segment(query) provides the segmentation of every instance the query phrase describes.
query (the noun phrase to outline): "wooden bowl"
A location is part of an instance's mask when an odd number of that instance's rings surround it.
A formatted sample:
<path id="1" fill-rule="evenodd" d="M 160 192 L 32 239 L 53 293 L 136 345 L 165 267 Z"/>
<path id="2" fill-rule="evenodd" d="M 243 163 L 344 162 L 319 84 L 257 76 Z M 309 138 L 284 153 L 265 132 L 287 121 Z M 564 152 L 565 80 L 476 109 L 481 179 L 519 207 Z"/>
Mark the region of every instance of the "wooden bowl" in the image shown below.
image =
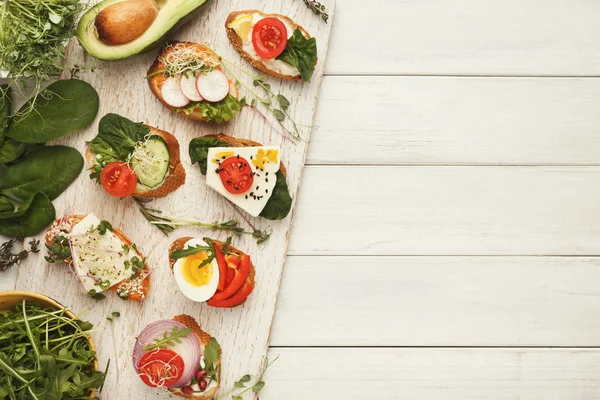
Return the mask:
<path id="1" fill-rule="evenodd" d="M 59 309 L 65 309 L 65 307 L 51 298 L 44 295 L 32 292 L 18 291 L 4 291 L 0 293 L 0 311 L 8 309 L 20 303 L 24 300 L 28 302 L 35 303 L 45 307 L 53 307 Z M 93 341 L 90 335 L 87 335 L 87 339 L 91 350 L 97 352 Z M 77 321 L 78 317 L 69 310 L 65 310 L 65 315 Z M 97 357 L 94 361 L 94 368 L 97 372 L 99 368 Z M 89 396 L 92 397 L 96 396 L 96 391 L 94 390 L 90 392 Z"/>

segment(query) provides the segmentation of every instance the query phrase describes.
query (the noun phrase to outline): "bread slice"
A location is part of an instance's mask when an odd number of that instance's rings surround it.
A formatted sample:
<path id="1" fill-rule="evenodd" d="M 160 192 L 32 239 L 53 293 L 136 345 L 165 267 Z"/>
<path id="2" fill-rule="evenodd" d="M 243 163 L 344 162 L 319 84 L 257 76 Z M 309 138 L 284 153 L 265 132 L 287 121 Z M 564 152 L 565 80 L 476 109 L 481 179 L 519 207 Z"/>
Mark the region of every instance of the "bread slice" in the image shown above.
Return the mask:
<path id="1" fill-rule="evenodd" d="M 136 191 L 131 195 L 138 197 L 157 198 L 166 196 L 184 184 L 186 179 L 186 175 L 185 170 L 181 162 L 179 142 L 173 135 L 169 133 L 147 125 L 152 134 L 161 137 L 165 142 L 168 148 L 170 155 L 170 163 L 168 175 L 164 181 L 156 188 L 147 190 L 136 188 Z M 95 162 L 95 155 L 88 146 L 85 156 L 89 164 L 93 166 Z"/>
<path id="2" fill-rule="evenodd" d="M 201 121 L 206 119 L 196 110 L 189 114 L 172 107 L 165 102 L 162 96 L 161 89 L 164 82 L 167 78 L 161 71 L 164 70 L 165 66 L 161 61 L 161 57 L 165 56 L 173 49 L 173 45 L 181 44 L 191 48 L 193 48 L 201 52 L 208 52 L 214 54 L 212 50 L 201 44 L 192 42 L 170 41 L 163 49 L 148 71 L 147 76 L 148 76 L 147 80 L 152 92 L 163 105 L 169 109 L 174 111 L 183 116 L 191 119 Z M 230 92 L 236 99 L 239 98 L 239 92 L 237 88 L 230 79 Z M 215 69 L 221 70 L 221 66 Z M 215 53 L 215 58 L 218 57 Z"/>
<path id="3" fill-rule="evenodd" d="M 188 315 L 182 314 L 184 315 L 178 315 L 171 319 L 175 321 L 181 323 L 187 327 L 192 329 L 192 331 L 199 341 L 202 349 L 207 346 L 210 341 L 212 336 L 202 330 L 195 319 Z M 221 369 L 219 367 L 217 377 L 217 386 L 212 389 L 201 394 L 185 394 L 176 389 L 167 389 L 172 393 L 178 396 L 190 399 L 199 400 L 209 400 L 216 394 L 219 389 L 221 380 Z M 216 363 L 220 366 L 221 364 L 221 357 L 220 355 Z"/>
<path id="4" fill-rule="evenodd" d="M 257 142 L 248 139 L 236 138 L 231 136 L 225 135 L 223 132 L 218 134 L 213 134 L 205 135 L 205 137 L 214 138 L 226 143 L 230 147 L 251 147 L 264 146 Z M 283 163 L 280 161 L 280 169 L 283 175 L 286 176 L 286 169 Z"/>
<path id="5" fill-rule="evenodd" d="M 128 278 L 112 286 L 109 290 L 116 291 L 123 285 L 130 285 L 138 290 L 129 290 L 127 300 L 140 301 L 147 297 L 150 287 L 150 271 L 149 266 L 145 262 L 143 272 L 136 279 L 132 280 Z M 73 227 L 86 216 L 74 214 L 72 215 L 67 215 L 55 221 L 46 232 L 45 237 L 45 243 L 49 246 L 60 232 L 69 233 Z M 133 243 L 123 232 L 118 229 L 113 227 L 113 233 L 126 245 L 131 246 Z M 67 264 L 72 265 L 73 260 L 70 258 L 62 260 Z M 141 259 L 144 257 L 138 249 L 134 249 Z"/>
<path id="6" fill-rule="evenodd" d="M 263 59 L 253 57 L 245 51 L 243 49 L 243 42 L 234 29 L 229 26 L 237 17 L 244 15 L 256 13 L 264 17 L 273 17 L 285 21 L 295 29 L 299 29 L 307 39 L 311 38 L 310 34 L 301 26 L 288 17 L 280 14 L 266 14 L 259 10 L 244 10 L 230 13 L 225 22 L 225 26 L 227 35 L 235 50 L 247 61 L 254 67 L 264 73 L 277 78 L 288 80 L 301 80 L 301 76 L 300 73 L 296 75 L 285 75 L 272 70 L 264 64 Z"/>
<path id="7" fill-rule="evenodd" d="M 169 249 L 169 261 L 171 269 L 174 267 L 176 260 L 171 258 L 171 254 L 175 251 L 184 249 L 185 244 L 190 240 L 194 238 L 190 237 L 183 237 L 174 241 L 171 245 Z M 250 273 L 246 281 L 254 288 L 256 285 L 255 276 L 256 278 L 256 273 L 255 266 L 251 263 Z M 239 256 L 246 254 L 230 245 L 229 249 L 229 253 Z M 212 242 L 214 242 L 217 246 L 222 247 L 224 243 L 216 240 Z M 242 303 L 237 306 L 244 304 Z"/>

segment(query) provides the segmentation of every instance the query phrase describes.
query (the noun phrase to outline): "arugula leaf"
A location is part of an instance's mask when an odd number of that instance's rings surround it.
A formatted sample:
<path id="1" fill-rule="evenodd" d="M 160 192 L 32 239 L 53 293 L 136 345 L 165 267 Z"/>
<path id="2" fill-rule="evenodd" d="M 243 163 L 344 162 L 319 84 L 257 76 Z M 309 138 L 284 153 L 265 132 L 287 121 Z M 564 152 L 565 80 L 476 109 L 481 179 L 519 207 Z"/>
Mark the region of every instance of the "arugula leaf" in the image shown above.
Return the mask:
<path id="1" fill-rule="evenodd" d="M 276 172 L 277 181 L 272 194 L 260 215 L 265 218 L 271 220 L 279 220 L 285 218 L 291 210 L 292 200 L 290 195 L 285 177 L 281 171 Z M 192 164 L 198 163 L 202 174 L 205 176 L 208 164 L 208 152 L 210 147 L 230 147 L 226 142 L 214 138 L 206 137 L 199 137 L 193 139 L 190 143 L 189 148 L 189 152 Z"/>
<path id="2" fill-rule="evenodd" d="M 212 247 L 208 246 L 197 245 L 195 246 L 191 246 L 184 249 L 173 251 L 171 254 L 171 258 L 175 259 L 179 259 L 187 257 L 204 251 L 209 252 L 213 251 Z"/>
<path id="3" fill-rule="evenodd" d="M 164 349 L 169 346 L 173 347 L 177 343 L 181 343 L 181 338 L 185 337 L 191 333 L 192 333 L 192 328 L 178 328 L 176 325 L 170 333 L 164 332 L 162 339 L 155 339 L 154 342 L 142 348 L 143 351 L 147 351 L 157 349 Z"/>
<path id="4" fill-rule="evenodd" d="M 242 104 L 232 95 L 228 95 L 226 98 L 218 102 L 212 103 L 205 101 L 197 102 L 193 102 L 186 107 L 173 109 L 176 111 L 188 115 L 199 113 L 205 120 L 219 123 L 226 122 L 232 119 L 241 109 Z"/>
<path id="5" fill-rule="evenodd" d="M 12 237 L 23 237 L 32 236 L 38 233 L 55 220 L 55 209 L 48 197 L 44 193 L 37 192 L 30 197 L 15 211 L 10 211 L 0 212 L 0 234 Z"/>
<path id="6" fill-rule="evenodd" d="M 306 81 L 310 80 L 313 74 L 317 60 L 317 51 L 316 38 L 307 39 L 303 34 L 299 28 L 297 28 L 289 39 L 284 50 L 276 59 L 281 60 L 297 68 L 299 71 L 303 80 Z"/>

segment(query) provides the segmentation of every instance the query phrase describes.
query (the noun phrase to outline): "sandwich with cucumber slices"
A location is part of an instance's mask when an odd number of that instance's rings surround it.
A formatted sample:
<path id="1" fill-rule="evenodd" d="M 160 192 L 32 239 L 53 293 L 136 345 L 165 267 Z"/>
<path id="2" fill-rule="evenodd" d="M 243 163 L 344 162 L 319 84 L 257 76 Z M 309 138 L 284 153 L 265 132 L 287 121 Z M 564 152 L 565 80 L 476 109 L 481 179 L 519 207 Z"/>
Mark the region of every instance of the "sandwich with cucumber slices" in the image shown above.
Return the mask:
<path id="1" fill-rule="evenodd" d="M 192 164 L 197 163 L 202 174 L 206 175 L 206 181 L 207 185 L 238 207 L 255 217 L 259 216 L 269 220 L 280 220 L 286 217 L 289 213 L 292 203 L 286 180 L 286 170 L 280 159 L 280 148 L 273 146 L 265 146 L 250 140 L 231 137 L 221 133 L 217 135 L 209 135 L 193 139 L 188 147 Z"/>
<path id="2" fill-rule="evenodd" d="M 186 176 L 180 158 L 179 144 L 176 138 L 171 134 L 153 127 L 132 121 L 116 114 L 107 114 L 100 121 L 98 135 L 88 143 L 86 158 L 91 165 L 92 172 L 90 177 L 97 180 L 108 193 L 118 197 L 133 196 L 154 198 L 166 196 L 184 184 Z"/>

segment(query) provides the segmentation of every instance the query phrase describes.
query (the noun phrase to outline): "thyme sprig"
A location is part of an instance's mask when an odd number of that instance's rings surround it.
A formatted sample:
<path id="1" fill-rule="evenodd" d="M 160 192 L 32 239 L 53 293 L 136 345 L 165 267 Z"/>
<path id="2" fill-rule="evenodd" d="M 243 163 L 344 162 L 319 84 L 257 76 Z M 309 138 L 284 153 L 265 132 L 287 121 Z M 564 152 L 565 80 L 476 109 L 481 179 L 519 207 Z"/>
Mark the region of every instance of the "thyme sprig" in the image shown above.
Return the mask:
<path id="1" fill-rule="evenodd" d="M 152 201 L 152 199 L 145 199 L 136 197 L 132 197 L 138 206 L 141 212 L 144 217 L 158 228 L 164 235 L 168 235 L 168 233 L 172 232 L 177 228 L 167 224 L 170 222 L 169 218 L 164 217 L 160 215 L 162 211 L 148 207 L 146 204 Z"/>
<path id="2" fill-rule="evenodd" d="M 41 250 L 39 249 L 40 241 L 38 240 L 32 239 L 28 242 L 29 246 L 29 249 L 24 249 L 16 254 L 12 252 L 16 240 L 12 239 L 0 245 L 0 271 L 4 271 L 8 270 L 12 267 L 28 257 L 30 253 L 37 253 Z"/>
<path id="3" fill-rule="evenodd" d="M 328 22 L 329 16 L 328 12 L 325 6 L 321 3 L 315 0 L 303 0 L 303 1 L 310 10 L 317 15 L 321 17 L 322 20 L 326 23 Z"/>

